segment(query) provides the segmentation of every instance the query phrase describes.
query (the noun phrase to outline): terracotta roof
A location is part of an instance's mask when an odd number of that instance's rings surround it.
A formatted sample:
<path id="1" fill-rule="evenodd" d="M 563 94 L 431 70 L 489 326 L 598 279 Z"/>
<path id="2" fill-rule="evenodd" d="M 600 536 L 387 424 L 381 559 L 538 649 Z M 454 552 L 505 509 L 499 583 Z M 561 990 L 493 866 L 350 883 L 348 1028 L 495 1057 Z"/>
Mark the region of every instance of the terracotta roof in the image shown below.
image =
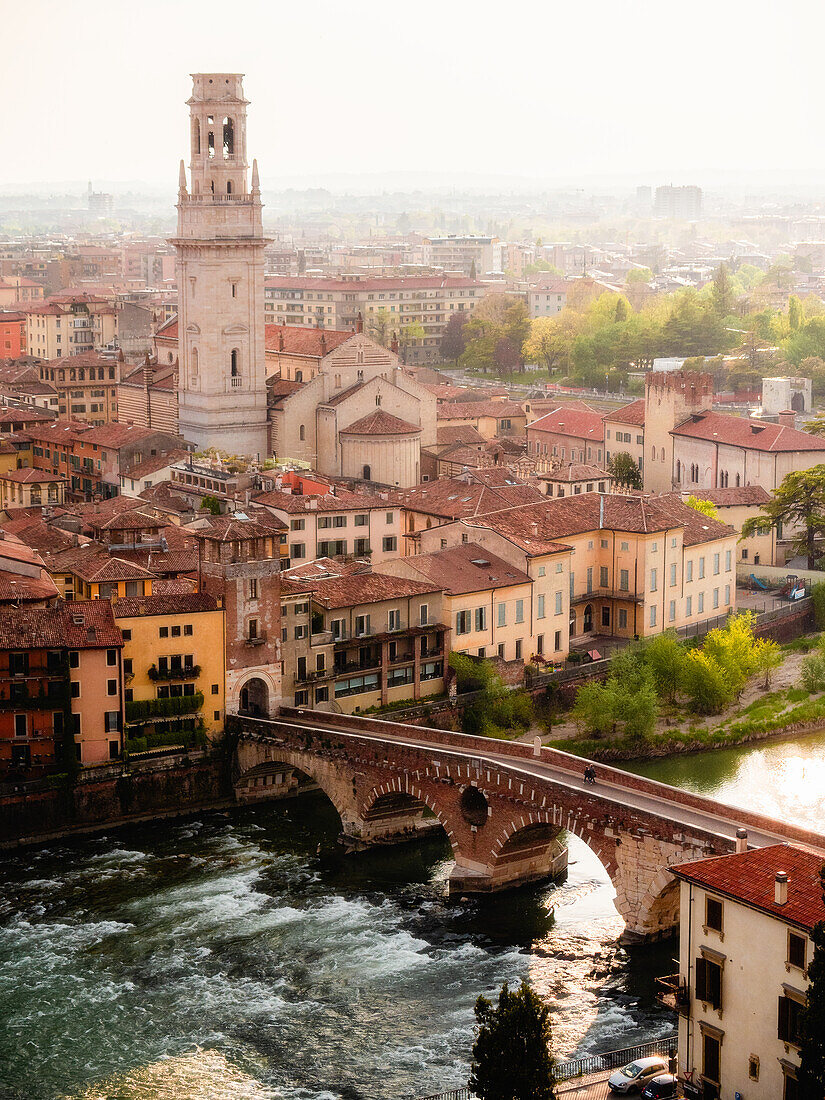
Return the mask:
<path id="1" fill-rule="evenodd" d="M 190 453 L 181 447 L 170 451 L 164 455 L 152 456 L 129 468 L 124 472 L 123 476 L 136 480 L 159 471 L 170 465 L 187 457 Z"/>
<path id="2" fill-rule="evenodd" d="M 304 383 L 294 382 L 290 380 L 286 379 L 275 378 L 272 382 L 267 381 L 267 391 L 269 396 L 274 400 L 280 400 L 304 388 Z"/>
<path id="3" fill-rule="evenodd" d="M 192 504 L 183 496 L 176 492 L 175 485 L 170 481 L 162 481 L 141 492 L 136 502 L 138 506 L 142 503 L 150 503 L 154 506 L 170 513 L 181 515 L 189 513 L 195 510 Z"/>
<path id="4" fill-rule="evenodd" d="M 157 517 L 149 511 L 138 508 L 134 508 L 116 514 L 108 518 L 88 517 L 90 526 L 96 530 L 117 531 L 133 531 L 145 529 L 156 530 L 166 526 L 166 520 Z"/>
<path id="5" fill-rule="evenodd" d="M 54 560 L 51 566 L 52 571 L 71 572 L 88 583 L 110 583 L 122 581 L 150 579 L 154 576 L 148 569 L 102 551 L 94 544 L 90 544 L 88 548 L 82 547 L 78 549 L 87 551 L 76 556 L 68 568 L 64 565 L 58 568 L 58 557 Z"/>
<path id="6" fill-rule="evenodd" d="M 419 434 L 422 429 L 380 409 L 376 409 L 347 427 L 339 430 L 339 435 L 362 435 L 366 436 L 383 435 Z"/>
<path id="7" fill-rule="evenodd" d="M 286 525 L 269 513 L 266 523 L 250 519 L 241 519 L 232 515 L 200 517 L 187 528 L 196 539 L 210 539 L 222 542 L 233 541 L 248 541 L 261 538 L 271 537 L 279 530 L 286 530 Z"/>
<path id="8" fill-rule="evenodd" d="M 69 648 L 73 649 L 121 647 L 123 643 L 121 634 L 115 623 L 111 604 L 106 600 L 65 602 L 49 608 L 0 608 L 0 648 L 8 650 L 22 648 Z"/>
<path id="9" fill-rule="evenodd" d="M 525 416 L 523 409 L 519 404 L 509 401 L 488 400 L 473 402 L 447 402 L 437 405 L 437 417 L 441 420 L 450 420 L 461 419 L 470 420 L 482 417 L 508 418 Z"/>
<path id="10" fill-rule="evenodd" d="M 314 580 L 309 578 L 290 578 L 288 583 L 313 594 L 313 598 L 327 608 L 332 609 L 402 598 L 443 591 L 440 584 L 412 580 L 374 573 L 366 574 L 359 573 L 348 576 Z"/>
<path id="11" fill-rule="evenodd" d="M 325 405 L 334 407 L 341 403 L 365 386 L 365 382 L 357 382 L 338 393 L 334 395 L 324 402 Z"/>
<path id="12" fill-rule="evenodd" d="M 474 470 L 467 480 L 463 478 L 440 479 L 393 493 L 393 499 L 410 511 L 447 518 L 460 518 L 536 502 L 546 499 L 538 488 L 526 485 L 508 470 L 494 467 L 499 476 L 491 480 L 493 484 L 488 483 L 484 477 L 489 471 L 485 469 Z"/>
<path id="13" fill-rule="evenodd" d="M 35 424 L 41 422 L 54 422 L 52 416 L 47 412 L 37 409 L 20 409 L 0 405 L 0 423 L 23 424 Z"/>
<path id="14" fill-rule="evenodd" d="M 24 484 L 50 483 L 65 482 L 67 479 L 49 472 L 32 468 L 22 468 L 0 473 L 0 480 L 9 481 Z"/>
<path id="15" fill-rule="evenodd" d="M 299 495 L 276 490 L 257 494 L 253 499 L 258 504 L 291 514 L 304 514 L 352 511 L 367 511 L 371 509 L 389 509 L 398 505 L 393 501 L 381 496 L 349 492 L 337 489 L 335 494 L 315 495 Z"/>
<path id="16" fill-rule="evenodd" d="M 113 604 L 114 614 L 117 619 L 135 617 L 182 614 L 213 611 L 217 609 L 217 602 L 213 596 L 200 592 L 193 592 L 176 594 L 168 593 L 141 597 L 122 597 Z"/>
<path id="17" fill-rule="evenodd" d="M 776 844 L 743 852 L 671 866 L 670 870 L 683 880 L 691 882 L 810 931 L 818 921 L 825 920 L 825 912 L 820 875 L 824 860 L 823 855 L 789 844 Z M 783 906 L 775 902 L 775 877 L 780 870 L 788 874 L 787 901 Z"/>
<path id="18" fill-rule="evenodd" d="M 111 356 L 105 357 L 94 351 L 84 351 L 73 355 L 44 361 L 47 365 L 63 367 L 83 367 L 87 366 L 102 367 L 110 367 L 116 365 L 116 361 Z"/>
<path id="19" fill-rule="evenodd" d="M 129 443 L 149 438 L 157 433 L 157 429 L 151 429 L 132 424 L 125 424 L 115 421 L 90 429 L 84 436 L 84 442 L 92 443 L 110 448 L 116 449 Z"/>
<path id="20" fill-rule="evenodd" d="M 178 340 L 178 317 L 177 314 L 162 324 L 156 331 L 155 336 L 172 339 Z"/>
<path id="21" fill-rule="evenodd" d="M 41 554 L 51 554 L 68 549 L 76 545 L 74 537 L 70 534 L 46 523 L 43 519 L 23 515 L 17 518 L 4 522 L 2 526 L 4 531 L 17 537 L 24 543 Z"/>
<path id="22" fill-rule="evenodd" d="M 560 481 L 568 483 L 580 481 L 610 479 L 611 475 L 600 467 L 584 463 L 569 463 L 555 471 L 540 474 L 536 476 L 542 481 Z"/>
<path id="23" fill-rule="evenodd" d="M 354 334 L 351 330 L 341 330 L 313 328 L 272 324 L 265 324 L 265 351 L 302 356 L 319 359 L 352 338 Z M 283 349 L 279 346 L 283 340 Z"/>
<path id="24" fill-rule="evenodd" d="M 458 425 L 444 425 L 437 428 L 437 445 L 451 446 L 457 444 L 484 443 L 488 440 L 470 424 L 462 424 Z"/>
<path id="25" fill-rule="evenodd" d="M 638 426 L 644 426 L 645 420 L 645 400 L 640 398 L 616 410 L 605 413 L 602 418 L 605 421 L 620 423 Z"/>
<path id="26" fill-rule="evenodd" d="M 480 282 L 463 277 L 417 276 L 389 277 L 378 277 L 358 279 L 338 279 L 325 277 L 276 275 L 265 277 L 265 287 L 272 289 L 277 288 L 355 292 L 361 291 L 402 289 L 406 290 L 450 288 L 474 288 L 484 286 Z"/>
<path id="27" fill-rule="evenodd" d="M 713 489 L 695 489 L 686 495 L 693 495 L 699 499 L 709 501 L 719 507 L 726 507 L 748 505 L 762 506 L 766 504 L 772 499 L 772 495 L 762 486 L 754 485 Z"/>
<path id="28" fill-rule="evenodd" d="M 551 279 L 546 281 L 540 281 L 528 288 L 529 293 L 560 293 L 567 294 L 572 284 L 562 279 Z"/>
<path id="29" fill-rule="evenodd" d="M 339 561 L 326 557 L 321 557 L 291 568 L 281 573 L 279 578 L 299 582 L 324 579 L 335 577 L 347 576 L 366 571 L 370 573 L 370 567 L 366 560 Z"/>
<path id="30" fill-rule="evenodd" d="M 568 407 L 559 407 L 527 425 L 528 434 L 532 431 L 545 431 L 555 434 L 590 440 L 603 441 L 604 431 L 601 414 L 589 408 L 572 408 Z"/>
<path id="31" fill-rule="evenodd" d="M 474 543 L 468 543 L 439 551 L 411 556 L 404 559 L 407 566 L 421 574 L 422 578 L 437 583 L 447 592 L 453 595 L 501 588 L 513 585 L 532 583 L 529 576 L 503 559 Z"/>
<path id="32" fill-rule="evenodd" d="M 793 428 L 758 420 L 715 412 L 697 413 L 671 431 L 672 435 L 767 452 L 790 452 L 825 451 L 825 439 Z"/>
<path id="33" fill-rule="evenodd" d="M 609 530 L 648 534 L 682 527 L 684 545 L 706 542 L 735 534 L 732 527 L 710 519 L 671 497 L 646 497 L 639 495 L 602 494 L 594 492 L 560 498 L 543 497 L 540 503 L 483 514 L 464 520 L 468 524 L 488 527 L 502 534 L 529 554 L 547 553 L 567 537 L 589 531 Z"/>

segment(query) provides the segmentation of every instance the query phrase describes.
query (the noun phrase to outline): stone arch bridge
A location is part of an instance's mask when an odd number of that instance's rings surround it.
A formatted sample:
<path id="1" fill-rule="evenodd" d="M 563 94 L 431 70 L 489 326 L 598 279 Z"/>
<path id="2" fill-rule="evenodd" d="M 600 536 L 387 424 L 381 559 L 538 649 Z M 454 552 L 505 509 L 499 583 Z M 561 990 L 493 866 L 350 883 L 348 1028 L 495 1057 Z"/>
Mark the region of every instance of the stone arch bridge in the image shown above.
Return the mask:
<path id="1" fill-rule="evenodd" d="M 284 708 L 276 720 L 232 716 L 229 729 L 238 736 L 234 764 L 237 798 L 282 794 L 297 783 L 296 770 L 314 781 L 331 800 L 341 819 L 344 840 L 356 847 L 406 840 L 425 818 L 437 818 L 450 841 L 456 861 L 449 882 L 451 893 L 490 892 L 548 877 L 564 866 L 563 831 L 577 835 L 591 847 L 606 869 L 616 889 L 616 907 L 626 923 L 626 939 L 647 939 L 663 935 L 678 924 L 678 889 L 670 865 L 754 846 L 790 841 L 825 851 L 825 837 L 598 764 L 596 786 L 584 784 L 581 759 L 554 750 L 357 717 Z"/>

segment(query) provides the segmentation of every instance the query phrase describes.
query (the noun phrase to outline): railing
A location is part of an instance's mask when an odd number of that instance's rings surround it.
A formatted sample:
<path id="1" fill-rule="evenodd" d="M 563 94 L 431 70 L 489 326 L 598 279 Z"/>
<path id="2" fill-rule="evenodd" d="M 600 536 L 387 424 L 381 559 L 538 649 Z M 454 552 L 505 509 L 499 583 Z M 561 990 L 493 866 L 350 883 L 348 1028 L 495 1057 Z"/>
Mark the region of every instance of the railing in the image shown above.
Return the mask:
<path id="1" fill-rule="evenodd" d="M 683 981 L 679 973 L 656 978 L 656 999 L 665 1007 L 682 1015 L 688 1015 L 690 1000 L 688 987 Z"/>
<path id="2" fill-rule="evenodd" d="M 200 665 L 185 665 L 179 668 L 158 669 L 154 664 L 148 670 L 148 677 L 153 681 L 165 681 L 196 678 L 200 676 L 201 670 Z"/>
<path id="3" fill-rule="evenodd" d="M 674 1033 L 659 1039 L 652 1040 L 629 1047 L 583 1058 L 557 1062 L 554 1069 L 556 1080 L 564 1080 L 602 1071 L 612 1070 L 623 1066 L 630 1062 L 640 1058 L 656 1055 L 668 1056 L 670 1051 L 677 1048 L 678 1035 Z"/>

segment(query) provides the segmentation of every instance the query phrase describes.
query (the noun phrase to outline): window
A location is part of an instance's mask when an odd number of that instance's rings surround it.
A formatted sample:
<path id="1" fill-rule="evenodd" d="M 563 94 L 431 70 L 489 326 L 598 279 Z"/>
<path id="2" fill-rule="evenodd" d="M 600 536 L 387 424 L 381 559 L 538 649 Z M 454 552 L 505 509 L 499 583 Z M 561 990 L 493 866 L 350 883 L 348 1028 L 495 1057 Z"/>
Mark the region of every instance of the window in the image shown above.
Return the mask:
<path id="1" fill-rule="evenodd" d="M 356 637 L 362 637 L 371 634 L 371 624 L 369 615 L 357 615 L 355 621 L 355 633 Z"/>
<path id="2" fill-rule="evenodd" d="M 457 612 L 456 617 L 456 634 L 460 635 L 469 633 L 471 628 L 470 621 L 470 612 L 467 610 Z"/>
<path id="3" fill-rule="evenodd" d="M 696 959 L 696 998 L 717 1010 L 722 1009 L 722 962 L 707 957 L 703 954 Z"/>
<path id="4" fill-rule="evenodd" d="M 522 640 L 520 639 L 515 642 L 515 659 L 522 659 Z"/>
<path id="5" fill-rule="evenodd" d="M 554 606 L 555 614 L 563 614 L 563 594 L 560 592 L 556 592 L 554 597 L 555 601 Z"/>
<path id="6" fill-rule="evenodd" d="M 561 631 L 558 630 L 554 632 L 554 650 L 558 652 L 561 648 Z"/>
<path id="7" fill-rule="evenodd" d="M 718 552 L 713 554 L 713 571 L 714 575 L 719 574 L 720 570 L 720 555 Z"/>
<path id="8" fill-rule="evenodd" d="M 294 629 L 294 639 L 299 640 L 308 637 L 308 628 L 306 624 L 299 624 Z"/>
<path id="9" fill-rule="evenodd" d="M 676 564 L 671 564 L 670 569 L 670 587 L 676 586 L 677 582 L 677 568 Z"/>
<path id="10" fill-rule="evenodd" d="M 249 598 L 253 600 L 258 598 L 258 582 L 256 578 L 252 578 L 249 582 Z"/>
<path id="11" fill-rule="evenodd" d="M 650 591 L 654 592 L 657 591 L 658 576 L 658 572 L 656 568 L 652 568 L 650 572 Z"/>
<path id="12" fill-rule="evenodd" d="M 716 609 L 719 607 L 719 587 L 713 589 L 713 608 Z"/>
<path id="13" fill-rule="evenodd" d="M 294 543 L 290 548 L 290 557 L 293 559 L 304 559 L 306 555 L 306 550 L 305 543 Z"/>
<path id="14" fill-rule="evenodd" d="M 602 627 L 610 627 L 610 609 L 608 605 L 602 605 L 601 612 L 601 623 Z"/>
<path id="15" fill-rule="evenodd" d="M 475 631 L 482 631 L 486 629 L 486 607 L 483 606 L 475 609 Z"/>
<path id="16" fill-rule="evenodd" d="M 521 599 L 515 601 L 515 623 L 521 623 L 524 621 L 524 601 Z"/>
<path id="17" fill-rule="evenodd" d="M 788 942 L 787 961 L 788 965 L 802 970 L 806 970 L 806 955 L 807 941 L 805 937 L 789 931 L 788 936 Z"/>
<path id="18" fill-rule="evenodd" d="M 656 606 L 650 606 L 649 622 L 651 627 L 655 627 L 657 624 L 657 610 Z"/>
<path id="19" fill-rule="evenodd" d="M 539 566 L 538 569 L 537 574 L 540 578 L 545 576 L 546 574 L 546 570 L 545 566 Z"/>
<path id="20" fill-rule="evenodd" d="M 106 662 L 108 666 L 115 666 L 117 663 L 117 649 L 107 649 Z"/>
<path id="21" fill-rule="evenodd" d="M 107 695 L 112 696 L 117 694 L 117 679 L 107 679 Z"/>
<path id="22" fill-rule="evenodd" d="M 159 627 L 159 638 L 169 638 L 169 627 Z"/>
<path id="23" fill-rule="evenodd" d="M 686 617 L 690 617 L 692 614 L 692 596 L 687 596 L 686 601 L 686 605 L 685 609 Z"/>
<path id="24" fill-rule="evenodd" d="M 693 563 L 690 559 L 686 564 L 686 582 L 692 582 L 693 578 Z"/>
<path id="25" fill-rule="evenodd" d="M 383 548 L 384 552 L 392 552 L 396 551 L 397 545 L 397 540 L 395 536 L 388 536 L 383 538 Z"/>
<path id="26" fill-rule="evenodd" d="M 704 593 L 699 593 L 697 599 L 697 613 L 701 614 L 704 610 Z"/>
<path id="27" fill-rule="evenodd" d="M 369 518 L 368 514 L 356 514 L 354 517 L 354 526 L 358 527 L 363 526 L 367 526 Z"/>
<path id="28" fill-rule="evenodd" d="M 122 634 L 124 641 L 130 641 L 132 637 L 131 629 L 122 629 Z"/>
<path id="29" fill-rule="evenodd" d="M 330 627 L 333 636 L 333 640 L 341 640 L 345 638 L 345 621 L 342 619 L 331 620 Z"/>
<path id="30" fill-rule="evenodd" d="M 627 629 L 627 609 L 619 609 L 619 629 Z"/>
<path id="31" fill-rule="evenodd" d="M 748 1076 L 750 1080 L 757 1081 L 759 1080 L 760 1059 L 755 1055 L 750 1055 L 748 1061 Z"/>
<path id="32" fill-rule="evenodd" d="M 564 562 L 557 562 L 556 565 L 555 570 L 557 574 L 563 573 L 564 567 Z"/>
<path id="33" fill-rule="evenodd" d="M 709 1081 L 718 1084 L 720 1079 L 720 1055 L 721 1039 L 719 1034 L 711 1033 L 709 1029 L 702 1029 L 703 1077 Z"/>
<path id="34" fill-rule="evenodd" d="M 27 725 L 27 716 L 24 714 L 15 714 L 14 719 L 16 737 L 26 737 L 28 732 Z"/>
<path id="35" fill-rule="evenodd" d="M 386 513 L 386 522 L 390 524 L 394 522 L 394 512 L 391 511 Z"/>
<path id="36" fill-rule="evenodd" d="M 651 549 L 654 554 L 658 551 L 658 541 L 653 541 Z"/>
<path id="37" fill-rule="evenodd" d="M 629 571 L 626 569 L 620 569 L 620 590 L 625 591 L 629 591 Z"/>
<path id="38" fill-rule="evenodd" d="M 188 624 L 183 626 L 183 632 L 184 636 L 193 636 L 193 624 Z M 256 584 L 258 582 L 253 582 Z"/>
<path id="39" fill-rule="evenodd" d="M 401 626 L 400 615 L 400 609 L 391 609 L 388 614 L 388 629 L 391 631 L 395 631 L 399 630 Z"/>
<path id="40" fill-rule="evenodd" d="M 805 1002 L 805 994 L 790 990 L 786 985 L 784 995 L 779 997 L 778 1004 L 778 1038 L 783 1041 L 798 1046 L 801 1041 L 801 1031 L 800 1024 Z"/>
<path id="41" fill-rule="evenodd" d="M 299 441 L 305 441 L 306 436 L 305 431 L 305 425 L 301 424 L 299 427 Z M 305 692 L 301 694 L 306 694 Z"/>
<path id="42" fill-rule="evenodd" d="M 346 526 L 346 516 L 341 515 L 332 517 L 333 521 L 333 528 L 342 528 Z"/>
<path id="43" fill-rule="evenodd" d="M 537 598 L 537 618 L 542 620 L 545 616 L 545 596 L 540 594 Z"/>
<path id="44" fill-rule="evenodd" d="M 721 900 L 706 895 L 705 914 L 705 930 L 711 929 L 720 933 L 723 931 L 723 904 Z"/>
<path id="45" fill-rule="evenodd" d="M 419 623 L 422 627 L 428 625 L 429 619 L 428 608 L 428 604 L 420 604 L 419 613 Z"/>
<path id="46" fill-rule="evenodd" d="M 304 517 L 299 519 L 291 519 L 290 526 L 291 530 L 305 530 L 305 521 Z M 328 526 L 328 524 L 320 523 L 319 522 L 319 526 Z"/>
<path id="47" fill-rule="evenodd" d="M 608 581 L 608 568 L 605 566 L 600 566 L 600 587 L 607 587 L 609 582 Z"/>
<path id="48" fill-rule="evenodd" d="M 732 567 L 732 554 L 731 550 L 726 550 L 725 555 L 725 570 L 730 571 Z"/>
<path id="49" fill-rule="evenodd" d="M 506 627 L 506 603 L 499 603 L 497 606 L 497 627 Z"/>
<path id="50" fill-rule="evenodd" d="M 256 640 L 258 637 L 258 619 L 253 618 L 248 621 L 247 639 L 252 640 Z"/>
<path id="51" fill-rule="evenodd" d="M 705 561 L 704 557 L 699 557 L 699 569 L 698 573 L 699 579 L 703 579 L 705 575 Z"/>
<path id="52" fill-rule="evenodd" d="M 219 684 L 212 684 L 211 687 L 211 692 L 214 696 L 219 694 Z"/>

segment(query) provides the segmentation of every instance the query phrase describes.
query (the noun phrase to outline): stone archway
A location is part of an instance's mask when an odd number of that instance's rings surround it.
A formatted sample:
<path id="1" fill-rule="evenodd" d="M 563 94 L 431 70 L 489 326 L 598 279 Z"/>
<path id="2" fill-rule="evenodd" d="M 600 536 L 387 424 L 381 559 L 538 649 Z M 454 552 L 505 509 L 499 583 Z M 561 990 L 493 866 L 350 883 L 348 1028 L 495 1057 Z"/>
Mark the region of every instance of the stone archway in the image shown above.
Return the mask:
<path id="1" fill-rule="evenodd" d="M 244 683 L 240 690 L 238 712 L 242 715 L 253 717 L 266 717 L 269 713 L 269 690 L 267 685 L 261 677 L 253 676 Z"/>

